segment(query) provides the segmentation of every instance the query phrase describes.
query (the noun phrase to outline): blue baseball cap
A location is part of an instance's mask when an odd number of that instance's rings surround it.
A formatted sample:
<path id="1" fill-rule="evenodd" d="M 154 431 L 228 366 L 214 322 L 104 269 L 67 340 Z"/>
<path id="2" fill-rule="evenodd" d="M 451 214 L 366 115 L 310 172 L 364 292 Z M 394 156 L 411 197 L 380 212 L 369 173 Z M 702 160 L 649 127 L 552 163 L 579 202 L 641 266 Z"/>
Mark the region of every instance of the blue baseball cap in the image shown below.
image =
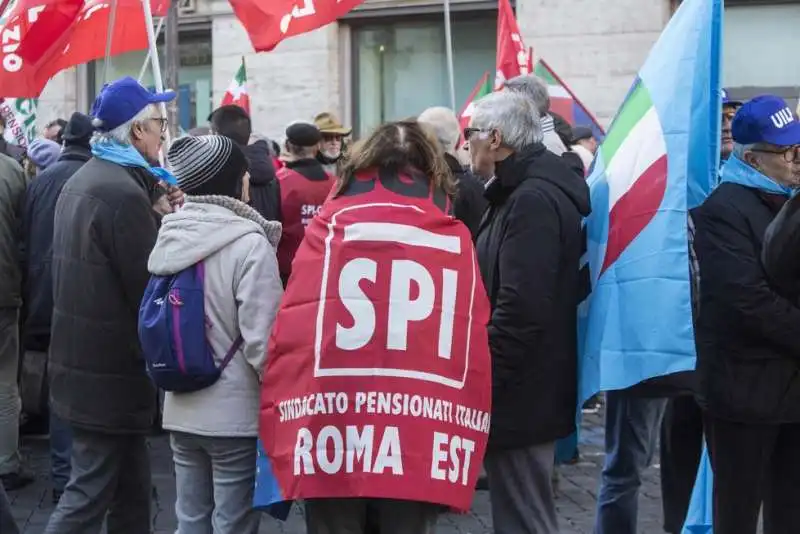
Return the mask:
<path id="1" fill-rule="evenodd" d="M 725 88 L 721 90 L 722 102 L 723 106 L 735 106 L 737 107 L 743 104 L 741 101 L 729 98 L 728 92 Z"/>
<path id="2" fill-rule="evenodd" d="M 177 94 L 173 91 L 166 91 L 162 93 L 154 93 L 149 91 L 131 77 L 124 78 L 105 84 L 95 100 L 90 113 L 93 118 L 93 123 L 97 130 L 106 132 L 118 127 L 132 119 L 148 105 L 166 102 L 173 100 Z"/>
<path id="3" fill-rule="evenodd" d="M 740 144 L 747 145 L 757 143 L 767 143 L 778 146 L 790 146 L 800 144 L 800 123 L 787 104 L 782 98 L 770 94 L 756 97 L 742 105 L 735 117 L 732 124 L 732 135 L 735 142 Z"/>

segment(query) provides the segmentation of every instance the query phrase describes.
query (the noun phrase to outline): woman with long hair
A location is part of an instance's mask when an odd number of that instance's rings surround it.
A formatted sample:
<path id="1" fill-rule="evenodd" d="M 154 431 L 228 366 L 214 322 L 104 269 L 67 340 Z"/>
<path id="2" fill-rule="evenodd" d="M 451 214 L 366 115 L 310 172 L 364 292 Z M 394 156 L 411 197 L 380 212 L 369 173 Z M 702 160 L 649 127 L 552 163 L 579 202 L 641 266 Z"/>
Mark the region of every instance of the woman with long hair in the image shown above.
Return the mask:
<path id="1" fill-rule="evenodd" d="M 341 175 L 334 189 L 334 197 L 343 194 L 352 186 L 353 182 L 359 180 L 358 176 L 371 170 L 382 170 L 391 172 L 406 171 L 416 176 L 424 177 L 433 188 L 447 194 L 451 200 L 456 189 L 452 174 L 444 158 L 444 153 L 436 140 L 415 120 L 409 119 L 380 125 L 370 136 L 354 145 L 342 165 Z M 372 179 L 378 178 L 377 173 Z"/>

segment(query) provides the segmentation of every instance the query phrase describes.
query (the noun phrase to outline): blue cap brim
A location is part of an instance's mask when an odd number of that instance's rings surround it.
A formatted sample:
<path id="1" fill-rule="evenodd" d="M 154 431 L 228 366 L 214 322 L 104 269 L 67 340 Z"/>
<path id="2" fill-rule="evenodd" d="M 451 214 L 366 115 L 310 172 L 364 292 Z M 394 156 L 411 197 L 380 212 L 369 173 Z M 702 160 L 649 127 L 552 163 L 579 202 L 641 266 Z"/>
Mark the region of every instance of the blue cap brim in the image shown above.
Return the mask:
<path id="1" fill-rule="evenodd" d="M 780 131 L 779 135 L 771 136 L 763 140 L 766 142 L 778 146 L 787 146 L 800 145 L 800 122 L 795 121 Z"/>
<path id="2" fill-rule="evenodd" d="M 149 103 L 159 103 L 168 102 L 174 100 L 176 96 L 176 92 L 174 91 L 168 90 L 161 93 L 151 93 L 151 95 L 148 99 Z"/>

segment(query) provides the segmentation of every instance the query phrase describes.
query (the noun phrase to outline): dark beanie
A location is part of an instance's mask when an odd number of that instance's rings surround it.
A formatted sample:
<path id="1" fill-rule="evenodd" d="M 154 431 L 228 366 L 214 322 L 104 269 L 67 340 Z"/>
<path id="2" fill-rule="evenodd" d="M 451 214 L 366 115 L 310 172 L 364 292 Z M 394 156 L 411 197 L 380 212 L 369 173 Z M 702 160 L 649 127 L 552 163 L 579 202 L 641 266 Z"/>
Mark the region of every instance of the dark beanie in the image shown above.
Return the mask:
<path id="1" fill-rule="evenodd" d="M 75 112 L 67 123 L 62 133 L 63 142 L 67 146 L 75 145 L 89 148 L 91 138 L 94 132 L 94 128 L 90 117 L 79 112 Z"/>
<path id="2" fill-rule="evenodd" d="M 229 138 L 217 135 L 194 137 L 188 136 L 177 139 L 169 149 L 167 157 L 171 169 L 181 190 L 190 195 L 221 195 L 236 198 L 240 195 L 243 177 L 248 167 L 245 155 L 241 148 Z"/>

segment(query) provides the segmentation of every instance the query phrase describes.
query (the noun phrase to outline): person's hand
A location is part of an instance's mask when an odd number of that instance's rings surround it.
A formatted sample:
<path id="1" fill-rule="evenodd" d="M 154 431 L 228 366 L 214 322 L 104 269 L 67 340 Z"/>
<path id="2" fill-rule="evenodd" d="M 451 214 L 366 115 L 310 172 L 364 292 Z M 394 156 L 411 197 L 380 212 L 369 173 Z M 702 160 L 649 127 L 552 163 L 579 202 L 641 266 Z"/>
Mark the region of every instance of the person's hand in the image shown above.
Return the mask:
<path id="1" fill-rule="evenodd" d="M 176 186 L 170 185 L 166 185 L 167 193 L 167 198 L 171 206 L 175 209 L 180 207 L 184 204 L 185 196 L 183 192 Z"/>

